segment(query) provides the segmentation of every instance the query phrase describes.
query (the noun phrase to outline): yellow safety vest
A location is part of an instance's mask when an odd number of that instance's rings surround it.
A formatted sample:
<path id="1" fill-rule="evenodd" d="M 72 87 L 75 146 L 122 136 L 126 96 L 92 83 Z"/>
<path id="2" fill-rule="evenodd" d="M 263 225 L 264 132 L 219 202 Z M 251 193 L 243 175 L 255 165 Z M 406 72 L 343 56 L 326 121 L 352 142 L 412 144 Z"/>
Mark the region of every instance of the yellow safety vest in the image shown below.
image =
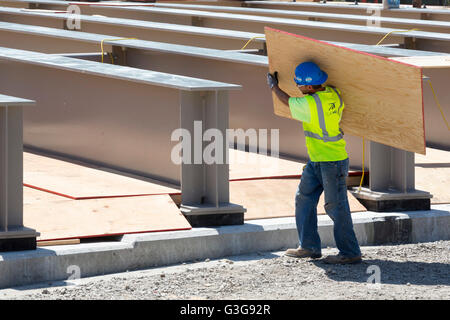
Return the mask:
<path id="1" fill-rule="evenodd" d="M 346 143 L 343 137 L 343 133 L 339 126 L 343 110 L 345 106 L 338 89 L 326 85 L 325 90 L 316 92 L 315 94 L 307 95 L 303 98 L 291 98 L 289 102 L 292 115 L 296 119 L 302 121 L 309 156 L 311 161 L 315 162 L 332 161 L 338 161 L 347 159 L 348 157 L 345 147 Z M 295 105 L 302 105 L 302 107 L 295 109 Z"/>

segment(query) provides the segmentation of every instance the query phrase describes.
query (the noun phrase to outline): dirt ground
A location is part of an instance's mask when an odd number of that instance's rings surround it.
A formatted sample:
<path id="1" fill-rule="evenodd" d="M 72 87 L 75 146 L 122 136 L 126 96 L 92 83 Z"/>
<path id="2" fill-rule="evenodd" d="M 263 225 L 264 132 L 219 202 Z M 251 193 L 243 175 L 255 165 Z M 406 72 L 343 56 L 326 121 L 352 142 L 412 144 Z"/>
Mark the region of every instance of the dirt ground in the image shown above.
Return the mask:
<path id="1" fill-rule="evenodd" d="M 396 300 L 400 299 L 415 300 L 431 299 L 450 300 L 450 241 L 438 241 L 429 243 L 361 247 L 364 262 L 353 265 L 328 265 L 318 260 L 292 258 L 283 256 L 283 252 L 261 252 L 253 254 L 213 260 L 197 261 L 170 266 L 54 283 L 45 283 L 33 286 L 0 290 L 0 300 L 90 300 L 94 299 L 105 300 L 127 299 L 140 300 L 236 299 L 281 300 L 340 299 L 361 300 Z M 336 248 L 325 248 L 322 255 L 337 254 Z"/>

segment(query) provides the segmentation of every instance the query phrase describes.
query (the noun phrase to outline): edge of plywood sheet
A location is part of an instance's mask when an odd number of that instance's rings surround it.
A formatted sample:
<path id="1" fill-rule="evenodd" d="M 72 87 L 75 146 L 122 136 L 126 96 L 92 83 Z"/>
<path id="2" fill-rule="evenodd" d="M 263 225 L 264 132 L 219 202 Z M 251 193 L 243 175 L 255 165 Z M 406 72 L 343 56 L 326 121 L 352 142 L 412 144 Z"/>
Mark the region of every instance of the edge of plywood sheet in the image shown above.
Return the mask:
<path id="1" fill-rule="evenodd" d="M 422 154 L 426 153 L 425 142 L 424 115 L 422 80 L 422 68 L 381 57 L 283 31 L 265 27 L 266 40 L 270 73 L 278 71 L 279 85 L 288 95 L 299 97 L 303 96 L 293 80 L 295 67 L 300 63 L 306 61 L 314 61 L 329 74 L 326 84 L 335 86 L 341 90 L 345 106 L 341 125 L 343 132 L 397 148 Z M 289 109 L 273 94 L 274 111 L 276 115 L 292 119 Z"/>
<path id="2" fill-rule="evenodd" d="M 30 201 L 24 201 L 24 225 L 34 228 L 40 232 L 39 241 L 43 240 L 48 241 L 72 239 L 79 239 L 139 233 L 190 230 L 191 226 L 169 195 L 164 195 L 144 197 L 84 200 L 54 200 L 55 196 L 45 196 L 36 198 L 37 190 L 28 190 L 26 197 L 35 197 Z"/>
<path id="3" fill-rule="evenodd" d="M 181 197 L 181 192 L 167 192 L 163 193 L 135 194 L 115 195 L 107 196 L 72 196 L 47 189 L 24 183 L 23 186 L 44 192 L 45 192 L 58 196 L 73 200 L 82 200 L 105 199 L 119 198 L 138 197 L 153 196 L 164 195 L 175 196 L 180 195 Z"/>
<path id="4" fill-rule="evenodd" d="M 176 194 L 181 192 L 175 186 L 168 183 L 134 175 L 107 168 L 101 167 L 71 159 L 64 158 L 52 155 L 48 155 L 29 152 L 23 152 L 24 170 L 24 174 L 23 178 L 25 186 L 71 199 L 79 200 L 124 197 L 128 197 L 169 194 Z"/>
<path id="5" fill-rule="evenodd" d="M 405 63 L 419 67 L 428 69 L 429 68 L 450 68 L 450 55 L 443 55 L 441 56 L 421 56 L 399 57 L 391 57 L 388 59 Z"/>

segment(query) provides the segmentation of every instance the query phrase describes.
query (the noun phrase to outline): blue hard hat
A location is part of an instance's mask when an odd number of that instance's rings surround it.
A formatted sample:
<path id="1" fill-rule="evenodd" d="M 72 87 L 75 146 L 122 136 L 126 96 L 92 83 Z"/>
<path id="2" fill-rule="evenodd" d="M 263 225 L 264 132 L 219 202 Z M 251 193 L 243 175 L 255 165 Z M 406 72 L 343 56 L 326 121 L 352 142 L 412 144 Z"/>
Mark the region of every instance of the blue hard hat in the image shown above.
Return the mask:
<path id="1" fill-rule="evenodd" d="M 295 70 L 295 74 L 294 81 L 299 85 L 320 85 L 326 82 L 328 77 L 327 73 L 321 70 L 318 65 L 313 62 L 303 62 L 298 65 Z"/>

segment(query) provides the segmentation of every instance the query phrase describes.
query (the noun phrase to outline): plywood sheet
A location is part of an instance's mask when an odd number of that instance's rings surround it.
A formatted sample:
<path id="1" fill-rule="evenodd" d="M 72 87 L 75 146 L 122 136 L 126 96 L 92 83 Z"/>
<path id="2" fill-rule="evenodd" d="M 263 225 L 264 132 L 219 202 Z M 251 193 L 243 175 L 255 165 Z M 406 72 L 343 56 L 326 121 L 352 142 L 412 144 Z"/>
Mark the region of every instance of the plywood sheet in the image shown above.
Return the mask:
<path id="1" fill-rule="evenodd" d="M 425 140 L 422 89 L 422 69 L 418 67 L 319 41 L 266 27 L 265 30 L 270 72 L 278 71 L 280 86 L 290 96 L 303 96 L 293 80 L 295 67 L 300 63 L 306 61 L 313 61 L 329 74 L 327 84 L 333 85 L 341 90 L 345 106 L 341 126 L 345 133 L 361 137 L 401 149 L 418 153 L 425 154 Z M 274 113 L 280 116 L 291 118 L 289 109 L 273 94 L 274 106 Z"/>
<path id="2" fill-rule="evenodd" d="M 139 195 L 160 194 L 175 194 L 181 192 L 178 188 L 155 180 L 139 178 L 107 171 L 103 168 L 83 165 L 30 153 L 24 151 L 24 184 L 66 196 L 76 199 L 96 198 L 107 197 Z"/>
<path id="3" fill-rule="evenodd" d="M 299 176 L 305 163 L 268 156 L 256 153 L 252 153 L 233 149 L 229 149 L 229 155 L 230 171 L 229 176 L 230 180 L 259 178 L 266 177 Z"/>
<path id="4" fill-rule="evenodd" d="M 423 56 L 401 57 L 392 57 L 388 59 L 413 65 L 418 67 L 425 68 L 450 68 L 450 55 L 445 55 L 443 56 Z"/>
<path id="5" fill-rule="evenodd" d="M 431 200 L 432 204 L 450 203 L 450 151 L 440 150 L 431 148 L 427 148 L 427 154 L 426 156 L 415 154 L 415 179 L 416 189 L 429 192 L 434 196 Z"/>
<path id="6" fill-rule="evenodd" d="M 234 181 L 230 182 L 230 201 L 244 206 L 248 210 L 244 215 L 244 220 L 284 217 L 291 217 L 295 216 L 295 194 L 299 183 L 299 179 L 265 179 L 259 180 Z M 367 211 L 349 191 L 348 191 L 348 196 L 351 212 Z M 317 208 L 319 214 L 325 214 L 324 203 L 324 194 L 322 194 Z"/>
<path id="7" fill-rule="evenodd" d="M 161 195 L 138 197 L 116 198 L 84 200 L 73 200 L 61 198 L 41 191 L 29 188 L 24 188 L 24 225 L 37 230 L 40 234 L 37 240 L 51 240 L 73 238 L 82 238 L 145 232 L 192 229 L 190 225 L 168 195 Z"/>
<path id="8" fill-rule="evenodd" d="M 23 191 L 23 202 L 24 206 L 31 205 L 38 203 L 71 203 L 72 200 L 68 199 L 68 198 L 57 195 L 43 191 L 38 190 L 24 186 Z"/>

